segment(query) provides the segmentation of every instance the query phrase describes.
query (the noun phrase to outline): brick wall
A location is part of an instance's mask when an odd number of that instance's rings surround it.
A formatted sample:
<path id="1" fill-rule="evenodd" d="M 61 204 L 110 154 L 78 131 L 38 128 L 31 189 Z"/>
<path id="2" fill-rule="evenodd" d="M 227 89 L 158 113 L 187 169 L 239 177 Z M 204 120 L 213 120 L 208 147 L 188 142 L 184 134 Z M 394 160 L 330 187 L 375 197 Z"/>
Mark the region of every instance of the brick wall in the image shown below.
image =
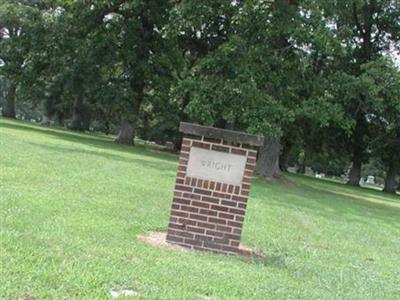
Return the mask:
<path id="1" fill-rule="evenodd" d="M 250 187 L 250 181 L 255 165 L 257 152 L 253 146 L 238 144 L 230 144 L 221 139 L 184 135 L 177 173 L 176 182 L 167 235 L 168 242 L 199 250 L 206 250 L 219 253 L 234 254 L 238 253 L 245 213 Z M 191 147 L 196 147 L 246 156 L 247 161 L 242 184 L 237 186 L 224 183 L 194 178 L 185 175 Z"/>

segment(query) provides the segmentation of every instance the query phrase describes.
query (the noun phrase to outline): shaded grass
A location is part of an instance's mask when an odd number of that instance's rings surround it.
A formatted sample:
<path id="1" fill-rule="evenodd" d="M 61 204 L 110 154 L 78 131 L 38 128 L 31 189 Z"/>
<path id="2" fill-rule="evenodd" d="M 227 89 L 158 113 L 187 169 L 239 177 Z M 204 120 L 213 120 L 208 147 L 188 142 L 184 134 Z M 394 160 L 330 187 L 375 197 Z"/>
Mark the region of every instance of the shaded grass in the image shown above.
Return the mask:
<path id="1" fill-rule="evenodd" d="M 15 299 L 28 292 L 38 299 L 109 299 L 108 289 L 131 288 L 140 293 L 139 299 L 242 299 L 290 298 L 319 299 L 344 298 L 357 299 L 400 299 L 400 197 L 301 176 L 287 175 L 294 184 L 286 186 L 257 179 L 253 181 L 242 241 L 247 245 L 260 248 L 270 254 L 266 259 L 249 261 L 236 257 L 228 257 L 203 253 L 183 253 L 154 248 L 136 239 L 137 235 L 150 231 L 166 230 L 177 164 L 177 156 L 156 152 L 157 148 L 141 145 L 130 147 L 113 144 L 110 138 L 100 135 L 89 135 L 0 119 L 0 299 Z"/>

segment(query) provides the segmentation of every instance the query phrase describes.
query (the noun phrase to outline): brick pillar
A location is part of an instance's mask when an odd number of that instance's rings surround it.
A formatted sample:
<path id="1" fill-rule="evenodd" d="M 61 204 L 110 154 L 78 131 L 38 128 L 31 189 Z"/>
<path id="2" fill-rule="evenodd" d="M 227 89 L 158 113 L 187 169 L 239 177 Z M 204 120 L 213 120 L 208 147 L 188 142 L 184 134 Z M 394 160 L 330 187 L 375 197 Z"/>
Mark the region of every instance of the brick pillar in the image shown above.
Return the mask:
<path id="1" fill-rule="evenodd" d="M 238 254 L 242 230 L 250 187 L 250 180 L 256 163 L 257 149 L 262 143 L 262 137 L 226 130 L 186 123 L 182 123 L 180 129 L 184 134 L 177 173 L 176 182 L 167 235 L 168 242 L 199 250 L 206 250 L 219 253 Z M 198 178 L 188 173 L 189 159 L 194 160 L 198 158 L 192 157 L 200 150 L 192 148 L 198 148 L 228 154 L 224 155 L 204 151 L 198 168 L 203 168 L 210 171 L 210 178 L 205 174 Z M 241 177 L 233 183 L 229 183 L 229 172 L 235 168 L 235 163 L 226 163 L 224 158 L 228 159 L 233 157 L 239 162 L 243 162 L 239 170 Z M 205 159 L 208 153 L 212 156 L 219 158 L 214 161 Z M 217 172 L 225 176 L 220 182 L 218 176 Z M 241 140 L 249 143 L 240 143 Z M 236 178 L 238 173 L 236 169 Z"/>

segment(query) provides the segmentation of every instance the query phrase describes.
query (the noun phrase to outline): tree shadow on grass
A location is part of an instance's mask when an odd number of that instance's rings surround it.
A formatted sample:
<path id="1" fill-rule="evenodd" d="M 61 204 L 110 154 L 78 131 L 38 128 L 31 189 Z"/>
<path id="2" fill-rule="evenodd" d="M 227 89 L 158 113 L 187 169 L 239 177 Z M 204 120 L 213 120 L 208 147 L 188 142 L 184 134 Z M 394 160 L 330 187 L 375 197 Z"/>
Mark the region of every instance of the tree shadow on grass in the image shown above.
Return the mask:
<path id="1" fill-rule="evenodd" d="M 363 187 L 358 187 L 347 185 L 347 184 L 309 177 L 304 175 L 297 175 L 291 174 L 288 178 L 297 178 L 300 180 L 300 184 L 311 185 L 315 188 L 325 191 L 329 190 L 330 191 L 339 195 L 349 195 L 356 198 L 369 197 L 373 197 L 379 200 L 386 202 L 392 202 L 400 205 L 400 196 L 397 194 L 391 194 L 385 193 L 381 191 Z"/>
<path id="2" fill-rule="evenodd" d="M 158 170 L 159 171 L 170 171 L 173 177 L 175 170 L 171 169 L 171 166 L 176 162 L 167 160 L 162 161 L 161 159 L 154 161 L 144 159 L 129 157 L 124 156 L 103 151 L 80 149 L 58 145 L 50 145 L 31 142 L 28 142 L 28 144 L 44 149 L 48 151 L 56 152 L 65 155 L 70 155 L 73 153 L 79 154 L 77 155 L 85 154 L 93 156 L 98 156 L 108 160 L 137 164 L 141 167 L 145 169 L 149 168 Z M 158 159 L 152 155 L 148 155 L 152 158 Z M 139 154 L 142 155 L 142 153 Z"/>
<path id="3" fill-rule="evenodd" d="M 115 144 L 110 137 L 108 137 L 97 135 L 74 132 L 66 129 L 56 128 L 57 129 L 52 128 L 42 127 L 38 125 L 18 123 L 1 122 L 1 127 L 17 130 L 34 132 L 46 135 L 70 142 L 75 143 L 82 144 L 104 150 L 109 150 L 133 154 L 138 154 L 162 160 L 175 161 L 177 160 L 177 156 L 172 154 L 163 153 L 158 151 L 157 155 L 150 152 L 151 146 L 138 145 L 132 146 L 127 145 Z M 85 152 L 84 148 L 80 150 L 74 149 L 78 152 Z"/>
<path id="4" fill-rule="evenodd" d="M 355 222 L 368 224 L 370 220 L 376 218 L 394 227 L 400 228 L 400 208 L 392 205 L 390 202 L 386 203 L 381 202 L 377 203 L 366 200 L 359 196 L 344 195 L 331 190 L 327 187 L 308 185 L 303 183 L 293 188 L 289 188 L 285 187 L 285 197 L 278 200 L 269 201 L 269 205 L 294 210 L 304 209 L 312 211 L 312 214 L 318 214 L 323 217 L 330 220 L 341 219 L 346 222 Z M 283 199 L 289 199 L 284 202 Z"/>

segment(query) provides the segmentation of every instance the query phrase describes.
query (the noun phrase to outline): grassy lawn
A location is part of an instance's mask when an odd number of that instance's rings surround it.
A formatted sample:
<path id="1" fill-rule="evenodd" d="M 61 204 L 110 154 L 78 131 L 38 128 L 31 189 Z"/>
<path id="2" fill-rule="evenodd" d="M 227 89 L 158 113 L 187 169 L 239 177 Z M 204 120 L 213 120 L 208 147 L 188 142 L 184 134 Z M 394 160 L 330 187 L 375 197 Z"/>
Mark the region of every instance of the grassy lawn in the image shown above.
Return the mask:
<path id="1" fill-rule="evenodd" d="M 336 183 L 300 176 L 288 175 L 291 184 L 278 184 L 257 179 L 253 181 L 243 236 L 243 244 L 260 248 L 269 254 L 268 258 L 249 261 L 239 257 L 228 257 L 200 252 L 185 253 L 155 248 L 138 240 L 136 236 L 151 231 L 164 231 L 167 225 L 178 158 L 144 145 L 130 147 L 113 144 L 110 138 L 104 136 L 80 134 L 0 119 L 0 299 L 16 299 L 26 293 L 37 299 L 110 299 L 109 289 L 130 288 L 140 293 L 135 299 L 388 299 L 400 299 L 400 196 L 386 196 L 381 192 L 368 189 L 353 188 Z"/>

